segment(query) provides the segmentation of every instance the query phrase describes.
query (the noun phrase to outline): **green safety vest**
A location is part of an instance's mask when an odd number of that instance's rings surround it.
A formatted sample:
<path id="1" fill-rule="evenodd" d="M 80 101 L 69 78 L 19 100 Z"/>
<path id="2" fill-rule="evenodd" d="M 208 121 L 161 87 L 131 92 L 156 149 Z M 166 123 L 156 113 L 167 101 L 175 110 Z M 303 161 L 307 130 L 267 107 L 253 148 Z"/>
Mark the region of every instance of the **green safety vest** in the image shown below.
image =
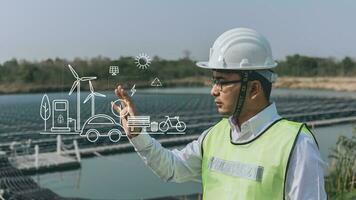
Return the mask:
<path id="1" fill-rule="evenodd" d="M 289 160 L 297 138 L 299 134 L 305 134 L 316 142 L 315 138 L 305 124 L 290 121 L 283 119 L 276 121 L 271 125 L 261 134 L 251 141 L 239 144 L 235 144 L 231 142 L 231 134 L 230 125 L 227 119 L 223 119 L 218 123 L 208 132 L 203 141 L 202 150 L 203 155 L 202 166 L 203 199 L 220 200 L 239 200 L 284 199 L 285 183 Z"/>

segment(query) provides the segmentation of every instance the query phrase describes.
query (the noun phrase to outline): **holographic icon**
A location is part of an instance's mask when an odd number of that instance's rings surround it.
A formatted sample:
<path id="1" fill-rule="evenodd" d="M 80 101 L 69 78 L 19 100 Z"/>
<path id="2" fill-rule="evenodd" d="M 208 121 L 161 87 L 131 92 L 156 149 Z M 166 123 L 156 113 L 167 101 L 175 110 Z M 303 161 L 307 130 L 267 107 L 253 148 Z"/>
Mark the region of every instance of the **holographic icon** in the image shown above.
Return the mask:
<path id="1" fill-rule="evenodd" d="M 110 66 L 109 69 L 109 73 L 113 76 L 117 76 L 115 75 L 119 74 L 119 66 Z"/>
<path id="2" fill-rule="evenodd" d="M 132 96 L 136 93 L 135 84 L 134 85 L 131 90 L 131 95 L 129 96 Z"/>
<path id="3" fill-rule="evenodd" d="M 121 136 L 126 136 L 126 134 L 124 135 L 118 128 L 122 130 L 124 130 L 121 124 L 115 122 L 115 120 L 111 117 L 107 115 L 103 114 L 96 114 L 98 115 L 91 116 L 84 124 L 80 133 L 80 136 L 85 137 L 91 142 L 96 142 L 99 138 L 100 137 L 109 137 L 110 141 L 114 142 L 118 142 L 120 140 Z"/>
<path id="4" fill-rule="evenodd" d="M 119 124 L 123 124 L 121 122 L 121 118 L 126 116 L 127 114 L 128 116 L 128 112 L 126 109 L 126 112 L 120 113 L 116 110 L 114 108 L 114 104 L 121 110 L 123 110 L 125 105 L 124 101 L 120 99 L 118 99 L 116 100 L 111 102 L 111 110 L 112 114 L 120 119 L 120 120 Z M 116 104 L 117 103 L 119 104 Z"/>
<path id="5" fill-rule="evenodd" d="M 156 87 L 162 87 L 162 84 L 160 80 L 156 77 L 151 83 L 151 86 Z"/>
<path id="6" fill-rule="evenodd" d="M 49 101 L 47 94 L 44 94 L 41 101 L 40 110 L 40 115 L 41 117 L 44 121 L 44 131 L 48 130 L 47 129 L 47 123 L 46 123 L 48 119 L 49 119 L 51 115 L 51 111 L 50 111 L 51 109 Z"/>
<path id="7" fill-rule="evenodd" d="M 69 95 L 71 95 L 76 88 L 77 92 L 77 117 L 76 121 L 77 123 L 77 127 L 76 125 L 77 130 L 80 130 L 80 123 L 81 115 L 80 106 L 81 102 L 80 93 L 80 85 L 81 81 L 88 81 L 93 80 L 98 78 L 96 77 L 79 77 L 79 76 L 76 72 L 72 67 L 71 65 L 68 65 L 69 68 L 76 80 L 74 81 L 72 86 L 69 92 Z"/>
<path id="8" fill-rule="evenodd" d="M 166 116 L 166 120 L 159 123 L 159 130 L 163 132 L 165 132 L 169 130 L 169 128 L 175 128 L 178 132 L 182 132 L 185 131 L 186 127 L 186 124 L 182 121 L 179 120 L 179 116 L 172 117 Z M 175 123 L 172 123 L 173 122 Z"/>
<path id="9" fill-rule="evenodd" d="M 130 131 L 134 131 L 134 128 L 143 128 L 145 132 L 146 130 L 147 129 L 145 128 L 150 127 L 150 116 L 128 116 L 128 127 L 132 130 Z"/>
<path id="10" fill-rule="evenodd" d="M 96 92 L 95 92 L 91 81 L 89 80 L 90 93 L 86 98 L 83 103 L 86 103 L 90 98 L 91 100 L 91 116 L 94 116 L 95 114 L 95 96 L 102 97 L 106 97 L 106 95 Z"/>
<path id="11" fill-rule="evenodd" d="M 151 131 L 153 132 L 157 132 L 159 130 L 159 126 L 158 122 L 154 121 L 152 122 L 151 123 Z"/>
<path id="12" fill-rule="evenodd" d="M 146 54 L 144 53 L 143 53 L 139 54 L 139 55 L 135 57 L 135 62 L 138 68 L 141 69 L 146 69 L 150 66 L 151 62 L 151 58 Z"/>
<path id="13" fill-rule="evenodd" d="M 64 99 L 57 99 L 52 101 L 52 125 L 51 132 L 70 132 L 69 123 L 69 105 L 68 100 Z"/>

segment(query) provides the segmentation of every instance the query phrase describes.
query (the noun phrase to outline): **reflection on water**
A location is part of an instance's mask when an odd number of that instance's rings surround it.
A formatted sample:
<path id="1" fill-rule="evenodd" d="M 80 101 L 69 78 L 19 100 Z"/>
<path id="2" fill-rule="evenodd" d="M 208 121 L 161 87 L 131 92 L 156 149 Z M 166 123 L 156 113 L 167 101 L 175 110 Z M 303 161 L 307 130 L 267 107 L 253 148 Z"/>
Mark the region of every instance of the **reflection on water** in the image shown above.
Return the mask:
<path id="1" fill-rule="evenodd" d="M 148 168 L 145 165 L 136 153 L 117 154 L 116 155 L 86 159 L 82 160 L 82 169 L 68 172 L 41 175 L 32 177 L 39 182 L 41 186 L 49 188 L 61 195 L 68 197 L 78 197 L 96 199 L 134 199 L 149 198 L 163 196 L 168 196 L 186 194 L 190 194 L 200 192 L 201 188 L 199 183 L 185 183 L 181 184 L 164 182 L 154 175 L 152 171 Z"/>

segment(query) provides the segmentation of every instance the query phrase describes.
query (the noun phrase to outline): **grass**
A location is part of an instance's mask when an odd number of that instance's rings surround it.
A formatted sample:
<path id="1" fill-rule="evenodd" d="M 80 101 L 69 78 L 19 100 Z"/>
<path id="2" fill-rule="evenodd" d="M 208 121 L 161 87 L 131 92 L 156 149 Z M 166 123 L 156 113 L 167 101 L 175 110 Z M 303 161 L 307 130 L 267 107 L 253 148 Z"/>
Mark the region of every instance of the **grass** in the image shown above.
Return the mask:
<path id="1" fill-rule="evenodd" d="M 330 155 L 331 164 L 329 168 L 329 172 L 325 184 L 329 199 L 356 199 L 356 129 L 354 129 L 352 138 L 350 138 L 343 136 L 339 137 L 335 147 Z"/>

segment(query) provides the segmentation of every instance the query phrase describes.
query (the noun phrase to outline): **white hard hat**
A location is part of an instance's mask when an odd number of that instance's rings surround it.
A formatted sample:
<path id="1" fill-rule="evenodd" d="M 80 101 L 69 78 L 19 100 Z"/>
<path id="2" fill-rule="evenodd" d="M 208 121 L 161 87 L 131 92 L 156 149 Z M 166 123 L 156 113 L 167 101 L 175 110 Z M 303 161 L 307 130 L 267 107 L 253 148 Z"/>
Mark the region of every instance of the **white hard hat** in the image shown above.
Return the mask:
<path id="1" fill-rule="evenodd" d="M 277 66 L 277 63 L 273 60 L 270 45 L 266 38 L 254 30 L 247 28 L 236 28 L 225 32 L 217 38 L 210 50 L 209 62 L 198 62 L 197 66 L 204 68 L 211 69 L 219 69 L 242 70 L 264 70 L 273 68 Z"/>

